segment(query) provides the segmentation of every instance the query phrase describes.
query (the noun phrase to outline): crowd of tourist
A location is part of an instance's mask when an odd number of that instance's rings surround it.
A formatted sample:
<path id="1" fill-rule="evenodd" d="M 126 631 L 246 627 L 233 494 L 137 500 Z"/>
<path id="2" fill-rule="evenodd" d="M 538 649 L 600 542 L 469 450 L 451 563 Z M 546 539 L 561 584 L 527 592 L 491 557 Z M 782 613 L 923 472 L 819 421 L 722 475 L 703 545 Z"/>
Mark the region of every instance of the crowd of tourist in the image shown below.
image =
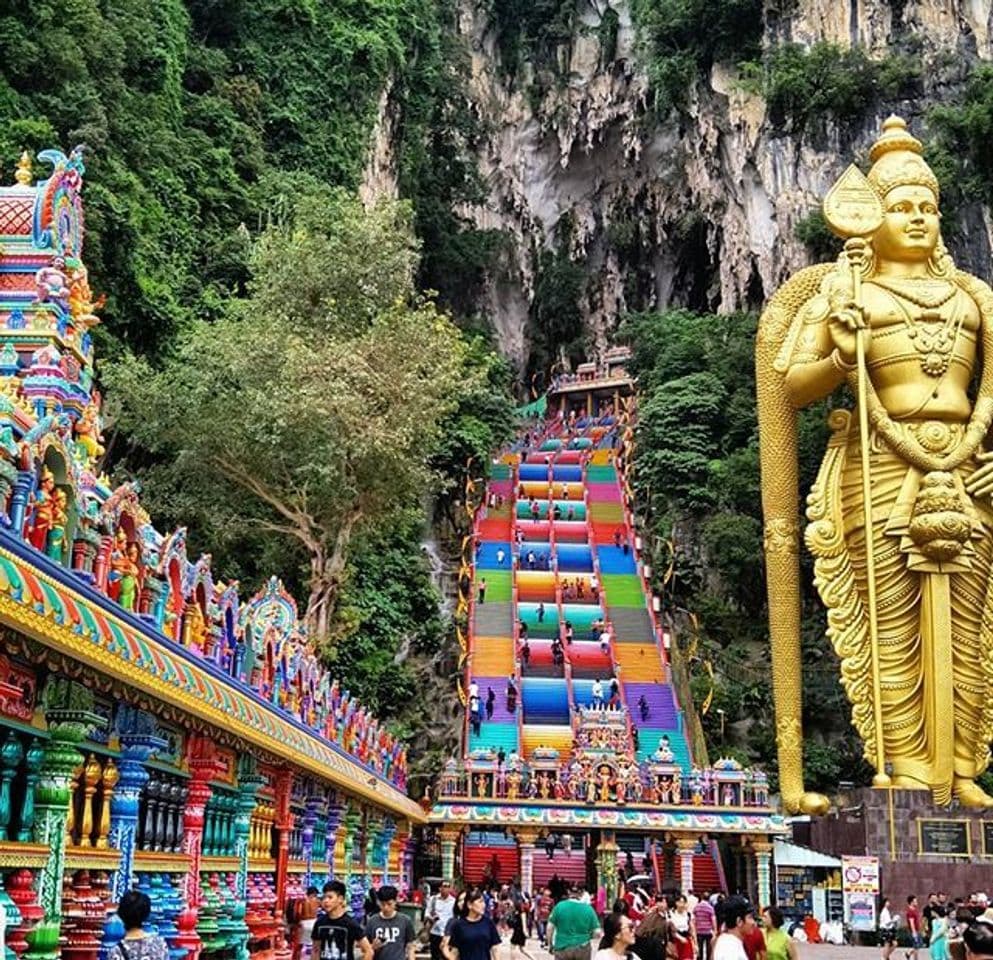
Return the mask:
<path id="1" fill-rule="evenodd" d="M 526 950 L 529 938 L 534 938 L 558 960 L 797 960 L 796 945 L 786 932 L 782 913 L 773 906 L 762 913 L 763 927 L 758 926 L 754 909 L 744 897 L 675 892 L 656 897 L 635 885 L 608 910 L 601 890 L 598 901 L 579 885 L 568 885 L 554 876 L 548 885 L 532 894 L 512 884 L 498 885 L 492 882 L 457 893 L 449 883 L 443 882 L 436 893 L 422 896 L 424 921 L 430 932 L 431 960 L 496 960 L 496 948 L 507 942 L 511 960 L 534 960 Z"/>
<path id="2" fill-rule="evenodd" d="M 929 894 L 923 908 L 917 896 L 908 896 L 902 911 L 887 898 L 882 901 L 878 922 L 878 928 L 883 960 L 888 960 L 895 953 L 902 952 L 906 960 L 921 960 L 920 953 L 925 952 L 933 960 L 962 960 L 971 955 L 976 957 L 993 956 L 993 908 L 986 893 L 975 892 L 966 897 L 950 899 L 945 892 L 937 891 Z M 985 944 L 986 953 L 977 952 L 976 944 Z"/>

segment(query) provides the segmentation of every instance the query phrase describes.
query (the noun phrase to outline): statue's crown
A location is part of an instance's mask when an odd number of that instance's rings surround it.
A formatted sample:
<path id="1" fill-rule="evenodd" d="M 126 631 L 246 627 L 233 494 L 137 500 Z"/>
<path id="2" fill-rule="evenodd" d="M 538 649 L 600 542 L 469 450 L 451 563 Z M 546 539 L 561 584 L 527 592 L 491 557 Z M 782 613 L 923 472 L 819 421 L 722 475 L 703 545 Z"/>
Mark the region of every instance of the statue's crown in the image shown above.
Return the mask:
<path id="1" fill-rule="evenodd" d="M 873 165 L 866 178 L 881 198 L 894 188 L 900 186 L 923 186 L 931 189 L 937 198 L 940 192 L 938 180 L 922 156 L 923 151 L 922 144 L 908 131 L 906 122 L 902 118 L 892 115 L 883 122 L 883 132 L 870 149 L 869 155 Z"/>

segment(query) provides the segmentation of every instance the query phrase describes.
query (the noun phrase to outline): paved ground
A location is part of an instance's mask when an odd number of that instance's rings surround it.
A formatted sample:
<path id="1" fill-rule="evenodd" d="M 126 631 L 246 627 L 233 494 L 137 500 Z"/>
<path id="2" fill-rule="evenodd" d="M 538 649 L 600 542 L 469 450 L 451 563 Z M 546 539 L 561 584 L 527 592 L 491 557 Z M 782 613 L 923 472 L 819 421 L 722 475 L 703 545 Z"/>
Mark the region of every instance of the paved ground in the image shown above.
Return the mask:
<path id="1" fill-rule="evenodd" d="M 800 960 L 861 960 L 880 957 L 880 950 L 875 947 L 838 946 L 822 944 L 814 945 L 798 943 Z M 550 960 L 550 954 L 541 948 L 537 940 L 530 940 L 526 949 L 534 960 Z M 502 959 L 509 960 L 511 954 L 509 944 L 505 943 Z M 903 960 L 902 950 L 893 954 L 893 960 Z M 922 950 L 919 954 L 920 960 L 926 960 L 927 952 Z"/>

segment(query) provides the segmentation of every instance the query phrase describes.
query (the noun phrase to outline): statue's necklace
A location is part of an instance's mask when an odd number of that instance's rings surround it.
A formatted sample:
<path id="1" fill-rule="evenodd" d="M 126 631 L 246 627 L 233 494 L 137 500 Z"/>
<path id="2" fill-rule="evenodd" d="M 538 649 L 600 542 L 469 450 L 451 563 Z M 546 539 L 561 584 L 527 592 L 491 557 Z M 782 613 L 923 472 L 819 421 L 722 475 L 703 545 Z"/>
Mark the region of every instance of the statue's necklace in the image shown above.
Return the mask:
<path id="1" fill-rule="evenodd" d="M 932 377 L 943 377 L 949 366 L 950 360 L 965 313 L 952 309 L 945 322 L 936 328 L 929 329 L 924 323 L 942 320 L 939 308 L 950 301 L 955 295 L 958 289 L 953 283 L 925 281 L 918 292 L 910 293 L 903 289 L 895 289 L 877 277 L 872 282 L 887 291 L 900 308 L 903 315 L 908 337 L 918 353 L 923 372 Z M 916 322 L 905 301 L 922 308 L 921 323 Z"/>

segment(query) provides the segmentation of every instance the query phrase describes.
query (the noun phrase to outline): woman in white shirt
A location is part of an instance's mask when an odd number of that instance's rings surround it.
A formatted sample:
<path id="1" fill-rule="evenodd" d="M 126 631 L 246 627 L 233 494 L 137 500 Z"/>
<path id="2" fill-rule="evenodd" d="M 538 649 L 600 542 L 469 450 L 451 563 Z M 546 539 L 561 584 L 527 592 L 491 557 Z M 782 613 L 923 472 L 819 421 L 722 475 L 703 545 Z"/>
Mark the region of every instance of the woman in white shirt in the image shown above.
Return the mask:
<path id="1" fill-rule="evenodd" d="M 603 929 L 603 935 L 597 951 L 594 955 L 593 960 L 639 960 L 631 949 L 635 941 L 634 924 L 629 918 L 620 913 L 610 913 L 604 918 Z"/>

